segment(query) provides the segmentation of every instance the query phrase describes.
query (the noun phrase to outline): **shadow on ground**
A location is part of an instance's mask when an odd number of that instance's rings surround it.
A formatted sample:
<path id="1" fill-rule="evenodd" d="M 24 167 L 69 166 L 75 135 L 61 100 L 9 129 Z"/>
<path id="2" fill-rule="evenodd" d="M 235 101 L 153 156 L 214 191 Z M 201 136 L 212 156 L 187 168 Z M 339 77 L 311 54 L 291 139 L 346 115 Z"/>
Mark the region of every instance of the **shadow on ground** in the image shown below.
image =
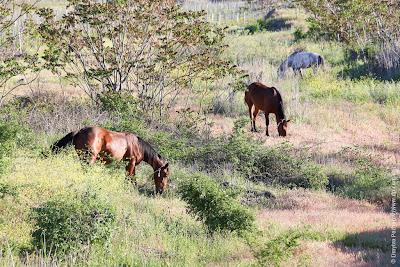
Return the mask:
<path id="1" fill-rule="evenodd" d="M 343 253 L 353 254 L 357 257 L 360 257 L 371 266 L 400 266 L 400 262 L 399 255 L 396 242 L 398 242 L 399 238 L 392 238 L 393 231 L 389 228 L 386 229 L 350 234 L 345 235 L 343 239 L 334 242 L 334 246 Z M 399 228 L 396 228 L 395 232 L 395 236 L 400 234 Z M 392 258 L 392 248 L 395 249 L 394 255 L 398 257 Z M 389 224 L 388 227 L 392 227 Z M 396 260 L 393 263 L 392 260 Z M 393 239 L 395 240 L 393 244 Z"/>

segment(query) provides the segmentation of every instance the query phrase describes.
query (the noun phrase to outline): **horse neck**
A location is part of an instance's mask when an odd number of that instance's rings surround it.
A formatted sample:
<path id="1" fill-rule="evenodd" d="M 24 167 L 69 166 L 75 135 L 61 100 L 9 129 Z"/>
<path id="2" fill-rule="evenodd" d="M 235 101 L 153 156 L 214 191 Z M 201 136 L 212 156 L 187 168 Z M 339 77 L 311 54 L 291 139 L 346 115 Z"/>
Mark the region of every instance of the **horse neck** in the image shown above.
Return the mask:
<path id="1" fill-rule="evenodd" d="M 281 68 L 284 72 L 285 70 L 286 72 L 286 69 L 290 67 L 289 64 L 289 58 L 287 59 L 283 62 L 282 61 Z"/>
<path id="2" fill-rule="evenodd" d="M 139 143 L 141 150 L 141 154 L 143 155 L 143 159 L 142 160 L 146 162 L 151 166 L 152 166 L 154 170 L 158 170 L 162 165 L 163 167 L 164 161 L 158 153 L 146 142 L 138 137 Z"/>
<path id="3" fill-rule="evenodd" d="M 159 158 L 151 158 L 146 161 L 147 160 L 145 160 L 148 164 L 152 166 L 154 171 L 158 170 L 160 168 L 164 165 L 164 160 L 162 158 L 158 157 Z"/>

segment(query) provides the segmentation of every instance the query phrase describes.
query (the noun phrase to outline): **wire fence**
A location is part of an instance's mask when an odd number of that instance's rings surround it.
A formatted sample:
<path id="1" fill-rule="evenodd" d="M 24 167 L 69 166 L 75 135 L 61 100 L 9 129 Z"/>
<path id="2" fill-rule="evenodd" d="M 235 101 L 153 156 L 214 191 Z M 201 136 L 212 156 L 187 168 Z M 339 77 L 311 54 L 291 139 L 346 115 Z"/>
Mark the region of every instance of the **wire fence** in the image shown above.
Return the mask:
<path id="1" fill-rule="evenodd" d="M 203 10 L 207 13 L 206 18 L 208 22 L 220 24 L 235 25 L 242 25 L 254 20 L 260 18 L 264 15 L 262 11 L 259 10 L 255 4 L 251 5 L 247 5 L 247 2 L 241 1 L 221 1 L 219 2 L 186 2 L 182 3 L 182 10 L 187 11 L 199 11 Z"/>

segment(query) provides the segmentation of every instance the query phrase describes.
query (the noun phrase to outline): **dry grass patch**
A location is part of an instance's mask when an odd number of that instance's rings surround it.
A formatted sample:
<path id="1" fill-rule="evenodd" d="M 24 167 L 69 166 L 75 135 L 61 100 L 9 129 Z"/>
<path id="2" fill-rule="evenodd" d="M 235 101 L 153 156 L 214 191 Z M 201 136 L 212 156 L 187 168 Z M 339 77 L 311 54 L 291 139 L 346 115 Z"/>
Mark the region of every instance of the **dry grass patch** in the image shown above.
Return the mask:
<path id="1" fill-rule="evenodd" d="M 283 191 L 276 195 L 276 205 L 274 209 L 261 210 L 258 215 L 258 224 L 261 228 L 268 229 L 272 226 L 282 229 L 301 229 L 305 226 L 310 226 L 310 230 L 306 233 L 300 249 L 296 252 L 295 257 L 287 264 L 294 265 L 321 266 L 377 266 L 390 262 L 390 249 L 391 241 L 390 237 L 392 224 L 392 214 L 385 212 L 379 207 L 364 201 L 346 199 L 326 193 L 300 189 Z M 308 233 L 311 240 L 316 238 L 321 240 L 313 241 L 307 240 Z M 396 214 L 398 223 L 400 217 Z M 396 228 L 400 228 L 400 223 Z"/>
<path id="2" fill-rule="evenodd" d="M 258 217 L 261 226 L 273 222 L 285 228 L 290 228 L 304 224 L 311 225 L 317 230 L 328 231 L 332 230 L 345 233 L 354 233 L 364 231 L 388 229 L 391 225 L 391 215 L 385 212 L 378 207 L 365 201 L 346 199 L 327 193 L 313 191 L 301 189 L 294 189 L 285 191 L 277 195 L 275 200 L 276 204 L 276 209 L 261 210 Z"/>
<path id="3" fill-rule="evenodd" d="M 360 267 L 375 266 L 384 266 L 390 263 L 390 255 L 382 253 L 381 251 L 374 249 L 369 249 L 351 248 L 342 246 L 338 246 L 329 241 L 320 242 L 314 241 L 305 241 L 297 252 L 294 258 L 287 262 L 288 266 L 302 266 L 329 267 L 334 266 L 339 267 L 356 266 Z"/>

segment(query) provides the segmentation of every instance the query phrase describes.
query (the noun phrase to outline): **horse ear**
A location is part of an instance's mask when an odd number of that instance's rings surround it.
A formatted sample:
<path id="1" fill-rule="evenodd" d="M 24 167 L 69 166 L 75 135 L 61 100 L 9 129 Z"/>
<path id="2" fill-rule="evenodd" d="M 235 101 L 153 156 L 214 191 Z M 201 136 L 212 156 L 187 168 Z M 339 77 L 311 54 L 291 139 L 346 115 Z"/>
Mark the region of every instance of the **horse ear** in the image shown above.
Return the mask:
<path id="1" fill-rule="evenodd" d="M 290 119 L 286 121 L 286 122 L 290 122 Z"/>
<path id="2" fill-rule="evenodd" d="M 168 168 L 169 163 L 166 163 L 163 167 L 163 169 Z"/>

